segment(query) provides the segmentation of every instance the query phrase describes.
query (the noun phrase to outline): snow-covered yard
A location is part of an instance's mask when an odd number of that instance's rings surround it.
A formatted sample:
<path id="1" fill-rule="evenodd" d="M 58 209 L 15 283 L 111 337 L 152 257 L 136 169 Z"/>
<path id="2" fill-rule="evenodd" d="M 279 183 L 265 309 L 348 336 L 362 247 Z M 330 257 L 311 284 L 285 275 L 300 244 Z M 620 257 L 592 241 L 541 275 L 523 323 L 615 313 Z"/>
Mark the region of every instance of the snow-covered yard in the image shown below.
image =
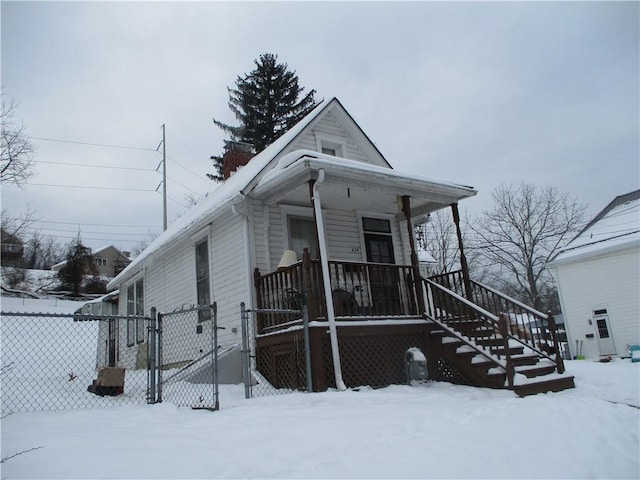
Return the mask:
<path id="1" fill-rule="evenodd" d="M 16 413 L 2 419 L 2 478 L 176 478 L 625 478 L 640 478 L 640 364 L 618 359 L 608 363 L 567 361 L 567 370 L 575 376 L 577 388 L 563 392 L 519 398 L 511 392 L 435 383 L 416 386 L 393 386 L 376 390 L 367 388 L 311 394 L 300 393 L 244 400 L 242 386 L 221 386 L 221 411 L 194 410 L 169 404 L 126 406 L 89 410 L 25 413 Z"/>

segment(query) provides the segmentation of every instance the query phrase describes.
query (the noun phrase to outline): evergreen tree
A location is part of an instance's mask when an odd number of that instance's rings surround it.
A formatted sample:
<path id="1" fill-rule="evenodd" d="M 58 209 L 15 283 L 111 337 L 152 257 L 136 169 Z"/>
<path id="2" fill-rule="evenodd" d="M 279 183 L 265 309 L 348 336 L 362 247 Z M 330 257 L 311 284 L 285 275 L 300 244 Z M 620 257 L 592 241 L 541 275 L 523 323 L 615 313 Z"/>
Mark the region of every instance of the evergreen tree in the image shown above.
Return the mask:
<path id="1" fill-rule="evenodd" d="M 66 256 L 66 264 L 59 270 L 58 275 L 62 283 L 62 288 L 71 290 L 74 295 L 80 295 L 85 274 L 97 275 L 97 268 L 90 248 L 83 245 L 79 236 L 70 246 Z"/>
<path id="2" fill-rule="evenodd" d="M 314 96 L 316 91 L 312 90 L 301 98 L 304 88 L 299 86 L 298 78 L 295 71 L 289 71 L 287 63 L 277 63 L 277 55 L 266 53 L 254 62 L 257 68 L 241 77 L 237 76 L 235 89 L 227 88 L 229 95 L 229 107 L 241 125 L 232 126 L 214 119 L 214 124 L 230 135 L 231 141 L 252 144 L 257 154 L 277 139 L 299 121 L 317 105 Z M 211 180 L 222 181 L 222 156 L 211 156 L 217 174 L 206 174 Z"/>

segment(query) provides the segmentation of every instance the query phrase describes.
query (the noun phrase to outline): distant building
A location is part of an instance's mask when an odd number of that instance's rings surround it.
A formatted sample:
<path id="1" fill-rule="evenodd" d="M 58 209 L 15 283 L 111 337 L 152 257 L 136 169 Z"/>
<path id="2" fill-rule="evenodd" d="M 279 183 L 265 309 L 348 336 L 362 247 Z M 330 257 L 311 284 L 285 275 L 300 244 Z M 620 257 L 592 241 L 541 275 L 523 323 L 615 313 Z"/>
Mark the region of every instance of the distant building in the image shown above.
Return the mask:
<path id="1" fill-rule="evenodd" d="M 13 267 L 22 267 L 22 260 L 24 252 L 24 245 L 21 239 L 1 228 L 1 262 L 2 266 Z"/>
<path id="2" fill-rule="evenodd" d="M 124 252 L 112 245 L 109 246 L 103 247 L 93 252 L 92 255 L 94 259 L 98 274 L 109 277 L 114 277 L 124 269 L 131 261 L 129 257 L 129 252 Z M 59 271 L 67 264 L 66 260 L 52 266 L 52 270 Z"/>
<path id="3" fill-rule="evenodd" d="M 571 242 L 553 258 L 550 263 L 556 277 L 570 350 L 573 356 L 581 354 L 587 359 L 611 356 L 629 356 L 629 345 L 640 344 L 640 189 L 627 194 L 618 196 L 599 212 Z"/>

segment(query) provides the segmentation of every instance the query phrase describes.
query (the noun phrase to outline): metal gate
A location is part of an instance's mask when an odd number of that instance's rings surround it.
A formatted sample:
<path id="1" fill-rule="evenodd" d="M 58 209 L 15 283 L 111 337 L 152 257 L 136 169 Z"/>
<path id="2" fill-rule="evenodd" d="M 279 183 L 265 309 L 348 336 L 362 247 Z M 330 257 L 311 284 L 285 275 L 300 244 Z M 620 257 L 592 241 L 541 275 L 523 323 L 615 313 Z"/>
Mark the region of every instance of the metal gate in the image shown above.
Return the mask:
<path id="1" fill-rule="evenodd" d="M 308 310 L 305 304 L 300 310 L 292 309 L 246 309 L 243 301 L 240 306 L 241 311 L 243 380 L 245 391 L 245 398 L 260 396 L 278 395 L 300 390 L 312 392 L 312 381 L 310 352 Z M 257 333 L 256 321 L 258 315 L 279 315 L 277 314 L 296 315 L 301 318 L 300 325 L 302 329 L 301 341 L 295 340 L 291 342 L 285 339 L 282 345 L 275 346 L 270 350 L 280 350 L 267 352 L 268 348 L 259 348 L 260 337 Z M 268 375 L 265 369 L 264 360 L 267 355 L 271 356 L 275 353 L 272 370 L 276 370 L 275 375 Z M 285 380 L 281 382 L 275 381 L 276 377 Z"/>
<path id="2" fill-rule="evenodd" d="M 218 341 L 217 332 L 219 328 L 217 324 L 217 309 L 215 304 L 204 306 L 194 306 L 156 315 L 152 308 L 153 333 L 150 337 L 149 348 L 149 386 L 151 403 L 167 401 L 180 406 L 189 406 L 193 408 L 219 410 L 218 359 Z"/>

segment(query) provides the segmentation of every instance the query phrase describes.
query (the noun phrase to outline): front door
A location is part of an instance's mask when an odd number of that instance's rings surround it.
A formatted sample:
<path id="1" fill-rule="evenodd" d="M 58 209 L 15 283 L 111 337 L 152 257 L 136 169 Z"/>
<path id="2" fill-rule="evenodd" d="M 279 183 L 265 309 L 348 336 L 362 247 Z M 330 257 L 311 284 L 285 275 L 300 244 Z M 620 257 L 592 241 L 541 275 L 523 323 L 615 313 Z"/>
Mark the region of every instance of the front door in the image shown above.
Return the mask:
<path id="1" fill-rule="evenodd" d="M 600 355 L 608 355 L 617 354 L 613 338 L 611 334 L 609 319 L 606 308 L 601 310 L 595 310 L 594 313 L 593 322 L 596 328 Z"/>
<path id="2" fill-rule="evenodd" d="M 390 221 L 385 219 L 363 218 L 363 226 L 364 240 L 367 258 L 368 266 L 370 287 L 372 303 L 372 314 L 376 315 L 393 314 L 400 314 L 402 310 L 399 291 L 400 283 L 397 269 L 390 266 L 395 264 L 395 260 Z"/>

